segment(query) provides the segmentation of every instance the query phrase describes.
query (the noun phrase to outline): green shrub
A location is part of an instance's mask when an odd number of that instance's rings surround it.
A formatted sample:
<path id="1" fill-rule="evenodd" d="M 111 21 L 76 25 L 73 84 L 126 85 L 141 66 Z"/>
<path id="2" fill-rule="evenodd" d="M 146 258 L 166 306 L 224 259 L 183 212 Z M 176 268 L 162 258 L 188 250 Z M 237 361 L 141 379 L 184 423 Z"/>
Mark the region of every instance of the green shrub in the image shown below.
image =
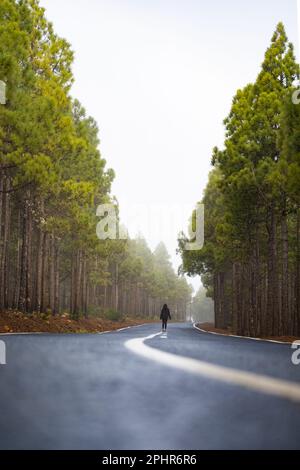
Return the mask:
<path id="1" fill-rule="evenodd" d="M 115 310 L 111 309 L 105 313 L 105 317 L 107 320 L 114 321 L 114 322 L 121 321 L 123 319 L 123 315 L 119 312 Z"/>

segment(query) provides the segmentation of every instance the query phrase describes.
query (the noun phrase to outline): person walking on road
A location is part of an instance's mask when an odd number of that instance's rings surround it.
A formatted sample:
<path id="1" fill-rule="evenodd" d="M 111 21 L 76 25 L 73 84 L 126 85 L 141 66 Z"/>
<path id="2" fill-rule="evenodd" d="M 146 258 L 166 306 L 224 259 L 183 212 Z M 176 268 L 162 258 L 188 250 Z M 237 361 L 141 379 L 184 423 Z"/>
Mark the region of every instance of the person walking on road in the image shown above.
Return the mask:
<path id="1" fill-rule="evenodd" d="M 170 311 L 167 305 L 165 304 L 161 312 L 160 318 L 162 321 L 162 331 L 166 331 L 167 329 L 167 325 L 169 318 L 171 321 L 171 316 Z"/>

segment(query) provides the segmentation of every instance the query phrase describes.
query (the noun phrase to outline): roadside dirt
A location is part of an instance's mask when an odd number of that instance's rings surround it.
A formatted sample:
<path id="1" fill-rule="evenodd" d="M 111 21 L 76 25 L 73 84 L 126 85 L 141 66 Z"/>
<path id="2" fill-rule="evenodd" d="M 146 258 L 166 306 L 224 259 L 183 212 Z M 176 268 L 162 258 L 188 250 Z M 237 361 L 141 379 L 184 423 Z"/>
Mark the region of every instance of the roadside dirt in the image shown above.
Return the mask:
<path id="1" fill-rule="evenodd" d="M 227 335 L 233 335 L 233 333 L 229 328 L 225 329 L 223 329 L 215 328 L 214 324 L 210 323 L 203 323 L 201 324 L 197 324 L 198 327 L 208 332 L 213 332 L 222 334 Z M 296 337 L 284 336 L 272 336 L 270 337 L 263 337 L 260 339 L 266 339 L 275 341 L 279 341 L 283 342 L 292 343 L 300 339 Z"/>
<path id="2" fill-rule="evenodd" d="M 114 330 L 131 326 L 139 325 L 145 323 L 150 323 L 149 320 L 125 317 L 124 320 L 116 322 L 111 321 L 101 318 L 94 317 L 86 319 L 82 318 L 78 320 L 71 319 L 67 314 L 60 316 L 54 317 L 50 315 L 25 315 L 21 313 L 13 311 L 0 313 L 0 333 L 26 333 L 30 332 L 51 333 L 96 333 Z"/>

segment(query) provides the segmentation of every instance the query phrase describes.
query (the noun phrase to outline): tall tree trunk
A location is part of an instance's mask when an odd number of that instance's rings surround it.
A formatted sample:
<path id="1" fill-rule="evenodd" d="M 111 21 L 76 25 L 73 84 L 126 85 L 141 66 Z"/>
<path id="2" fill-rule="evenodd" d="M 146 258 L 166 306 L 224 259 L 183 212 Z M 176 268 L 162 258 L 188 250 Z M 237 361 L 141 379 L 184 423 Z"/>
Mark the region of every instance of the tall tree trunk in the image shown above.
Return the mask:
<path id="1" fill-rule="evenodd" d="M 89 264 L 90 264 L 86 258 L 85 265 L 85 274 L 84 293 L 84 306 L 83 304 L 84 314 L 85 318 L 88 318 L 89 314 L 90 298 L 90 286 L 88 274 L 89 272 Z"/>
<path id="2" fill-rule="evenodd" d="M 213 297 L 214 301 L 214 311 L 215 323 L 215 327 L 218 327 L 219 319 L 219 304 L 218 279 L 218 275 L 216 272 L 214 275 L 214 293 Z"/>
<path id="3" fill-rule="evenodd" d="M 50 283 L 49 287 L 50 297 L 50 309 L 53 316 L 55 313 L 55 261 L 56 263 L 55 257 L 56 259 L 55 252 L 55 238 L 53 232 L 50 237 Z"/>
<path id="4" fill-rule="evenodd" d="M 81 299 L 82 291 L 81 286 L 82 288 L 82 254 L 81 250 L 78 250 L 76 260 L 75 282 L 74 304 L 73 309 L 73 314 L 75 318 L 79 318 L 80 312 Z"/>
<path id="5" fill-rule="evenodd" d="M 55 248 L 55 280 L 54 278 L 55 286 L 54 309 L 54 315 L 59 315 L 60 311 L 60 271 L 59 266 L 60 268 L 59 257 L 59 245 L 57 244 Z"/>
<path id="6" fill-rule="evenodd" d="M 282 214 L 281 223 L 282 254 L 281 285 L 281 327 L 279 333 L 285 335 L 291 334 L 290 327 L 291 329 L 291 322 L 289 316 L 288 291 L 289 274 L 288 255 L 289 251 L 288 242 L 288 227 L 287 223 L 286 200 L 285 202 L 285 206 Z"/>
<path id="7" fill-rule="evenodd" d="M 3 265 L 4 271 L 4 306 L 7 310 L 9 307 L 9 297 L 10 275 L 10 271 L 11 263 L 9 259 L 9 246 L 11 227 L 11 197 L 10 193 L 11 185 L 11 180 L 8 176 L 6 184 L 6 192 L 7 190 L 5 205 L 5 216 L 4 239 Z"/>
<path id="8" fill-rule="evenodd" d="M 255 265 L 254 269 L 255 277 L 254 281 L 255 285 L 255 293 L 256 317 L 255 336 L 257 337 L 261 335 L 262 312 L 262 306 L 261 283 L 261 269 L 260 250 L 260 246 L 259 241 L 258 234 L 256 234 L 255 249 Z"/>
<path id="9" fill-rule="evenodd" d="M 9 192 L 10 188 L 10 180 L 7 175 L 4 179 L 3 188 L 4 194 L 0 193 L 1 205 L 1 219 L 0 234 L 2 231 L 2 236 L 0 236 L 0 245 L 1 243 L 0 258 L 0 311 L 5 309 L 8 305 L 8 269 L 9 265 L 8 260 L 9 237 L 10 223 L 10 196 Z"/>
<path id="10" fill-rule="evenodd" d="M 42 303 L 42 298 L 43 270 L 44 248 L 45 239 L 45 235 L 44 231 L 40 228 L 39 227 L 38 234 L 37 259 L 36 260 L 36 291 L 35 310 L 36 308 L 37 313 L 41 313 Z"/>
<path id="11" fill-rule="evenodd" d="M 296 239 L 296 265 L 295 286 L 295 309 L 293 325 L 294 335 L 299 337 L 300 333 L 300 208 L 298 207 L 297 213 L 297 217 L 296 232 L 297 230 Z"/>
<path id="12" fill-rule="evenodd" d="M 32 204 L 33 204 L 31 195 L 29 192 L 28 197 L 28 205 L 27 228 L 27 256 L 26 279 L 26 312 L 32 312 L 32 295 L 33 291 L 32 286 L 32 233 L 33 229 L 32 212 Z"/>
<path id="13" fill-rule="evenodd" d="M 119 267 L 117 262 L 115 265 L 115 293 L 114 298 L 115 296 L 115 302 L 114 307 L 116 311 L 118 311 L 119 305 Z"/>
<path id="14" fill-rule="evenodd" d="M 17 225 L 17 251 L 16 264 L 15 275 L 14 294 L 14 298 L 13 305 L 15 309 L 17 309 L 20 295 L 20 287 L 21 267 L 22 245 L 21 231 L 22 223 L 22 213 L 21 208 L 18 208 Z"/>
<path id="15" fill-rule="evenodd" d="M 18 309 L 22 312 L 26 313 L 26 306 L 27 284 L 27 278 L 28 256 L 28 239 L 27 235 L 28 223 L 28 202 L 27 197 L 23 203 L 22 211 L 21 234 L 22 241 L 21 256 L 20 285 L 18 305 Z"/>
<path id="16" fill-rule="evenodd" d="M 49 245 L 49 235 L 45 232 L 43 239 L 44 242 L 43 251 L 42 276 L 42 311 L 45 313 L 49 308 L 49 278 L 48 274 L 49 260 L 49 255 L 48 251 Z"/>
<path id="17" fill-rule="evenodd" d="M 2 236 L 3 228 L 2 230 L 3 222 L 3 200 L 5 196 L 4 193 L 5 186 L 4 183 L 4 175 L 2 170 L 0 168 L 0 312 L 5 309 L 4 308 L 4 294 L 3 290 L 4 282 L 4 273 L 2 269 L 2 261 L 4 248 L 3 235 Z"/>
<path id="18" fill-rule="evenodd" d="M 232 329 L 235 334 L 241 334 L 240 321 L 241 314 L 240 307 L 241 284 L 240 273 L 240 264 L 236 262 L 233 264 L 232 285 L 232 299 L 233 303 L 232 308 Z"/>
<path id="19" fill-rule="evenodd" d="M 224 313 L 225 309 L 224 286 L 224 272 L 220 272 L 215 275 L 214 288 L 215 311 L 215 326 L 218 328 L 224 328 L 224 319 L 225 321 Z"/>
<path id="20" fill-rule="evenodd" d="M 267 335 L 278 335 L 279 333 L 278 302 L 278 284 L 277 261 L 277 252 L 276 229 L 276 221 L 274 204 L 273 203 L 269 210 L 268 239 L 268 282 L 267 305 Z"/>

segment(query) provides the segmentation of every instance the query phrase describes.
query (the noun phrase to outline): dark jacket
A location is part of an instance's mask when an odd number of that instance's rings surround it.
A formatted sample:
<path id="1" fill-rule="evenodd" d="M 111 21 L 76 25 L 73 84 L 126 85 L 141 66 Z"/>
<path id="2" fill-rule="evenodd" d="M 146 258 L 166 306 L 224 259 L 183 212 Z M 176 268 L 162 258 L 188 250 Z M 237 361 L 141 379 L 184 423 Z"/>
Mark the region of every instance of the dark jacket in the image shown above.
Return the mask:
<path id="1" fill-rule="evenodd" d="M 167 308 L 163 308 L 161 312 L 160 319 L 164 321 L 168 321 L 169 318 L 171 320 L 170 310 Z"/>

